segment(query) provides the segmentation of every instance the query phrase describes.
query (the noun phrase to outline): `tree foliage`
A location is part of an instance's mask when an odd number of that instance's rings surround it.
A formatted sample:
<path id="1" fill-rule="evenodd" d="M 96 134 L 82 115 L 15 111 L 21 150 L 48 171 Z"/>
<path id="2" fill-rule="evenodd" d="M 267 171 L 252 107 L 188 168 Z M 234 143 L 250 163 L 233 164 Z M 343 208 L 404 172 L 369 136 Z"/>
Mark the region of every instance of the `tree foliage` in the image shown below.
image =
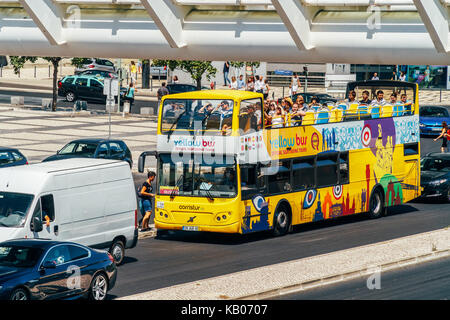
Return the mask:
<path id="1" fill-rule="evenodd" d="M 71 59 L 71 64 L 77 68 L 81 68 L 85 63 L 87 58 L 83 58 L 75 57 Z"/>
<path id="2" fill-rule="evenodd" d="M 197 89 L 201 90 L 201 81 L 204 74 L 209 82 L 213 76 L 217 73 L 217 69 L 211 64 L 211 61 L 204 61 L 182 60 L 153 60 L 153 65 L 158 66 L 167 66 L 172 71 L 178 68 L 190 74 L 193 80 L 196 81 Z"/>
<path id="3" fill-rule="evenodd" d="M 21 69 L 22 69 L 27 61 L 29 61 L 33 63 L 37 61 L 38 58 L 36 57 L 24 56 L 10 56 L 10 62 L 13 67 L 13 69 L 15 74 L 19 74 L 20 70 Z"/>

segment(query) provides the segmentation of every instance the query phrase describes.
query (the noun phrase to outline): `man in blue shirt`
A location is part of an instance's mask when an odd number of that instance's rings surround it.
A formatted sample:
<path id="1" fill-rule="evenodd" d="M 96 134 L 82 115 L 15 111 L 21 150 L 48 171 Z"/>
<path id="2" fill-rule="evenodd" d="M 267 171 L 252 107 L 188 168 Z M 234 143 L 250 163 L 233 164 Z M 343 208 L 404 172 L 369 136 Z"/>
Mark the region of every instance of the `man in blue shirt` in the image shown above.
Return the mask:
<path id="1" fill-rule="evenodd" d="M 237 89 L 240 90 L 244 90 L 245 88 L 245 82 L 243 78 L 243 75 L 240 75 L 238 80 L 237 83 Z"/>

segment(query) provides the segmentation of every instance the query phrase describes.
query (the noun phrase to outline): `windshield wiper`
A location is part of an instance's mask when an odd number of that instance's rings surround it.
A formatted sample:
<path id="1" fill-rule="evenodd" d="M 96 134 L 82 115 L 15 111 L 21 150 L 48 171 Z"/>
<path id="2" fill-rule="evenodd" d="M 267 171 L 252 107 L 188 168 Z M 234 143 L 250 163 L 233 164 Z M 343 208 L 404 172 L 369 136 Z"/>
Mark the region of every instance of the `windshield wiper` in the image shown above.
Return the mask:
<path id="1" fill-rule="evenodd" d="M 187 113 L 188 109 L 184 109 L 186 110 L 182 112 L 175 121 L 169 129 L 168 137 L 167 142 L 171 139 L 170 138 L 174 131 L 173 130 L 174 127 L 179 121 L 182 117 L 184 115 Z"/>
<path id="2" fill-rule="evenodd" d="M 212 201 L 214 201 L 214 197 L 212 195 L 209 190 L 206 189 L 204 190 L 208 198 Z"/>
<path id="3" fill-rule="evenodd" d="M 172 200 L 175 196 L 177 188 L 179 188 L 182 180 L 184 177 L 183 173 L 178 179 L 175 186 L 170 195 L 170 197 Z"/>
<path id="4" fill-rule="evenodd" d="M 9 227 L 11 226 L 5 224 L 1 222 L 0 221 L 0 226 Z"/>

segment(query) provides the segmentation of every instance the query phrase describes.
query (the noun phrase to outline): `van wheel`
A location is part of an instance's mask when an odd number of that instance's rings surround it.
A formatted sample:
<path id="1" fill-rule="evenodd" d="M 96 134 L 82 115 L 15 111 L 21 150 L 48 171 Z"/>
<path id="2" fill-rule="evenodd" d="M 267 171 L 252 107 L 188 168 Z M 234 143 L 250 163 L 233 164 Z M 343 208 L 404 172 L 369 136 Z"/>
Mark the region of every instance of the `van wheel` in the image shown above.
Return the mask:
<path id="1" fill-rule="evenodd" d="M 280 236 L 285 235 L 289 232 L 291 224 L 291 219 L 290 214 L 285 205 L 281 205 L 275 214 L 274 219 L 274 224 L 273 235 L 276 236 Z"/>
<path id="2" fill-rule="evenodd" d="M 380 218 L 385 210 L 384 205 L 384 198 L 382 193 L 380 189 L 376 189 L 372 194 L 369 201 L 369 217 L 372 219 Z"/>
<path id="3" fill-rule="evenodd" d="M 22 288 L 16 288 L 12 293 L 10 297 L 10 300 L 29 300 L 28 297 L 28 293 Z"/>
<path id="4" fill-rule="evenodd" d="M 75 95 L 73 92 L 70 91 L 66 93 L 66 99 L 68 102 L 72 102 L 75 101 L 76 96 Z"/>
<path id="5" fill-rule="evenodd" d="M 111 247 L 109 251 L 113 258 L 116 265 L 120 265 L 123 261 L 125 256 L 125 250 L 123 242 L 120 240 L 116 240 Z"/>

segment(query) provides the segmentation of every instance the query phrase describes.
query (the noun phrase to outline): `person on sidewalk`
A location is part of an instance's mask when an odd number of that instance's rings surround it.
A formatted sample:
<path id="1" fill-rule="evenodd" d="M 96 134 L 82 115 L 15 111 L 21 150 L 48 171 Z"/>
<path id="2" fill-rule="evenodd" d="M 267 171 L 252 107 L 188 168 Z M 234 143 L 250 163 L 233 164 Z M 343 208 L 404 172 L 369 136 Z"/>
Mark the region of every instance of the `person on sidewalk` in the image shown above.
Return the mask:
<path id="1" fill-rule="evenodd" d="M 144 217 L 142 221 L 142 227 L 141 232 L 149 231 L 149 223 L 152 212 L 152 205 L 154 196 L 152 184 L 156 177 L 156 173 L 152 171 L 148 171 L 148 178 L 143 184 L 140 190 L 139 194 L 142 201 L 143 208 L 145 213 Z"/>
<path id="2" fill-rule="evenodd" d="M 163 82 L 161 87 L 160 87 L 157 92 L 158 104 L 161 101 L 162 97 L 169 94 L 169 90 L 167 89 L 166 84 L 167 83 Z"/>
<path id="3" fill-rule="evenodd" d="M 129 85 L 129 87 L 124 97 L 124 101 L 129 101 L 131 106 L 134 102 L 135 91 L 136 91 L 134 87 L 134 83 L 132 81 Z"/>
<path id="4" fill-rule="evenodd" d="M 229 77 L 228 78 L 230 66 L 229 60 L 224 63 L 223 71 L 224 79 L 224 86 L 229 86 L 227 85 L 231 84 Z"/>
<path id="5" fill-rule="evenodd" d="M 134 61 L 131 61 L 130 70 L 131 79 L 131 83 L 135 83 L 137 78 L 137 67 Z"/>

